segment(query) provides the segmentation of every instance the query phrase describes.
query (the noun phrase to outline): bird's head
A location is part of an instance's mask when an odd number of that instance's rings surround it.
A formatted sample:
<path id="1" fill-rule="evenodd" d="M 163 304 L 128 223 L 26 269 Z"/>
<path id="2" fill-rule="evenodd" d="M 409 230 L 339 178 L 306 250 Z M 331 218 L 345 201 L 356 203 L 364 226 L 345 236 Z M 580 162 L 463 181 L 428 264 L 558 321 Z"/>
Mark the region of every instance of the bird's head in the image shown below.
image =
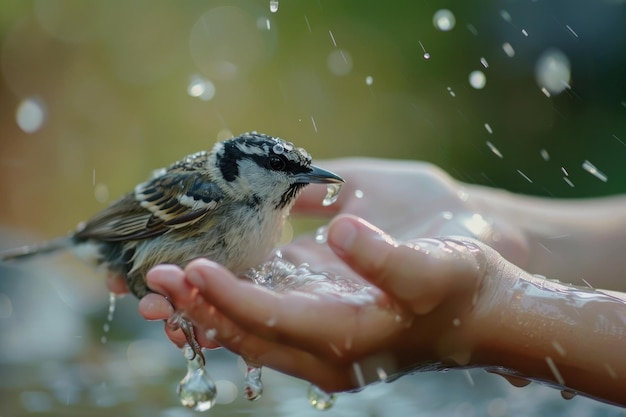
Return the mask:
<path id="1" fill-rule="evenodd" d="M 248 199 L 252 202 L 258 204 L 273 204 L 277 208 L 288 207 L 295 199 L 302 188 L 310 183 L 330 184 L 345 182 L 342 178 L 335 174 L 311 164 L 311 157 L 304 149 L 296 147 L 291 143 L 282 139 L 259 133 L 251 132 L 217 143 L 212 150 L 209 160 L 214 175 L 219 181 L 221 188 L 234 198 L 244 200 Z"/>

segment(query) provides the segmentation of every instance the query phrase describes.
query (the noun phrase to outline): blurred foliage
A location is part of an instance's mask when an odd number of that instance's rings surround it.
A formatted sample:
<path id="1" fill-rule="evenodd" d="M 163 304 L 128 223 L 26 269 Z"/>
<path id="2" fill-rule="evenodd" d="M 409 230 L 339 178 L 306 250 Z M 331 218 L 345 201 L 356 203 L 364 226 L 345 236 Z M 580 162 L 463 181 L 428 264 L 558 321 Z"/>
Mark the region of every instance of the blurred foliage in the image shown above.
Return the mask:
<path id="1" fill-rule="evenodd" d="M 270 12 L 269 1 L 223 0 L 170 1 L 156 0 L 91 2 L 78 0 L 10 0 L 0 3 L 0 191 L 5 197 L 0 207 L 0 223 L 53 235 L 67 230 L 143 180 L 153 168 L 166 165 L 188 153 L 211 147 L 216 139 L 252 129 L 280 136 L 308 149 L 317 159 L 364 155 L 385 158 L 422 159 L 438 164 L 459 179 L 531 194 L 564 197 L 596 196 L 625 192 L 626 171 L 626 54 L 625 6 L 622 1 L 608 1 L 389 2 L 281 0 L 277 13 Z M 569 89 L 548 98 L 542 93 L 534 75 L 538 56 L 552 47 L 562 51 L 569 59 L 572 75 Z M 46 110 L 42 127 L 28 134 L 16 124 L 16 109 L 30 97 Z M 194 77 L 211 81 L 216 93 L 209 101 L 190 95 L 187 88 Z M 432 24 L 435 11 L 450 8 L 457 21 L 452 31 L 441 31 Z M 482 69 L 488 80 L 484 89 L 473 89 L 468 82 L 469 72 Z M 591 162 L 609 178 L 605 183 L 581 168 L 584 160 Z M 507 41 L 516 53 L 511 58 L 502 50 Z M 503 155 L 499 158 L 487 142 Z"/>

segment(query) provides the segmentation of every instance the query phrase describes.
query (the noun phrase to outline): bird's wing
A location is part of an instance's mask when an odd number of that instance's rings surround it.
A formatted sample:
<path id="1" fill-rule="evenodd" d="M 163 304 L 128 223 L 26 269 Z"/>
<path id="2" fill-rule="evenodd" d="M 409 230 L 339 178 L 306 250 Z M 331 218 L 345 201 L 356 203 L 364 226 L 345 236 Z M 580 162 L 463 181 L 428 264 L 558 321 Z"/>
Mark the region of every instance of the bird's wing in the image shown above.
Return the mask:
<path id="1" fill-rule="evenodd" d="M 219 206 L 224 196 L 223 192 L 205 175 L 201 175 L 196 171 L 166 171 L 161 175 L 137 186 L 134 191 L 123 197 L 85 223 L 74 236 L 79 239 L 92 239 L 111 242 L 129 240 L 141 240 L 163 234 L 170 230 L 187 226 L 194 223 Z"/>

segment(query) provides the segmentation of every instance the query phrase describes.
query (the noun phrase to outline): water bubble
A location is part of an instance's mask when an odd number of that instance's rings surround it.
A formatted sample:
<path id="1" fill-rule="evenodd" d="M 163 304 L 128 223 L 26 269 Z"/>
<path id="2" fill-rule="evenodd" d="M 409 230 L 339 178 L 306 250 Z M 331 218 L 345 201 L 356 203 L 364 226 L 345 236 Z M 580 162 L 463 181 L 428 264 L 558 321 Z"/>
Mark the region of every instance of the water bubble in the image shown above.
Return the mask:
<path id="1" fill-rule="evenodd" d="M 327 242 L 328 232 L 328 226 L 324 225 L 325 226 L 321 226 L 316 230 L 315 237 L 315 242 L 319 244 L 324 244 Z"/>
<path id="2" fill-rule="evenodd" d="M 46 118 L 46 109 L 42 100 L 36 97 L 30 97 L 23 100 L 19 105 L 16 112 L 16 121 L 21 130 L 27 133 L 34 133 L 41 128 Z"/>
<path id="3" fill-rule="evenodd" d="M 433 17 L 433 23 L 435 27 L 441 31 L 449 31 L 453 29 L 456 23 L 456 20 L 454 15 L 450 10 L 446 9 L 441 9 L 436 11 Z"/>
<path id="4" fill-rule="evenodd" d="M 187 373 L 176 389 L 182 405 L 197 411 L 205 411 L 210 409 L 214 404 L 216 399 L 217 393 L 216 385 L 210 377 L 203 366 L 202 359 L 194 353 L 192 348 L 187 345 L 183 351 L 184 355 L 187 360 Z"/>
<path id="5" fill-rule="evenodd" d="M 503 42 L 502 48 L 506 55 L 511 58 L 512 57 L 515 55 L 515 51 L 511 44 L 507 42 L 505 42 L 504 44 Z"/>
<path id="6" fill-rule="evenodd" d="M 316 409 L 321 411 L 326 410 L 332 407 L 335 401 L 335 395 L 327 393 L 318 387 L 311 384 L 309 387 L 307 394 L 307 397 L 311 405 Z"/>
<path id="7" fill-rule="evenodd" d="M 486 83 L 486 78 L 485 74 L 481 71 L 479 70 L 475 70 L 470 73 L 468 79 L 469 79 L 469 83 L 473 88 L 478 89 L 482 89 L 485 87 Z"/>
<path id="8" fill-rule="evenodd" d="M 344 76 L 348 74 L 352 71 L 353 63 L 352 58 L 349 52 L 343 49 L 335 49 L 328 55 L 327 60 L 327 67 L 332 74 L 338 76 Z"/>
<path id="9" fill-rule="evenodd" d="M 373 77 L 371 76 L 366 76 L 365 81 L 366 85 L 371 86 L 373 83 Z"/>
<path id="10" fill-rule="evenodd" d="M 263 384 L 261 379 L 262 369 L 261 367 L 253 366 L 247 364 L 246 370 L 244 386 L 244 397 L 250 401 L 254 401 L 260 399 L 262 395 L 263 391 Z"/>
<path id="11" fill-rule="evenodd" d="M 212 99 L 215 95 L 216 90 L 214 84 L 209 80 L 202 77 L 198 75 L 192 75 L 187 88 L 187 91 L 190 96 L 198 98 L 204 101 L 208 101 Z"/>
<path id="12" fill-rule="evenodd" d="M 604 173 L 597 169 L 597 167 L 587 160 L 585 160 L 582 165 L 582 168 L 600 180 L 604 182 L 607 182 L 608 178 Z"/>
<path id="13" fill-rule="evenodd" d="M 269 5 L 270 11 L 271 13 L 275 13 L 278 11 L 279 5 L 279 1 L 277 0 L 270 0 Z"/>
<path id="14" fill-rule="evenodd" d="M 570 62 L 566 55 L 557 49 L 549 49 L 540 56 L 535 66 L 535 75 L 537 84 L 541 87 L 546 89 L 550 94 L 558 94 L 565 90 L 569 85 L 571 77 Z"/>
<path id="15" fill-rule="evenodd" d="M 322 205 L 325 206 L 329 206 L 336 202 L 337 200 L 342 187 L 342 184 L 328 184 L 327 187 L 327 192 L 324 199 L 323 198 Z"/>

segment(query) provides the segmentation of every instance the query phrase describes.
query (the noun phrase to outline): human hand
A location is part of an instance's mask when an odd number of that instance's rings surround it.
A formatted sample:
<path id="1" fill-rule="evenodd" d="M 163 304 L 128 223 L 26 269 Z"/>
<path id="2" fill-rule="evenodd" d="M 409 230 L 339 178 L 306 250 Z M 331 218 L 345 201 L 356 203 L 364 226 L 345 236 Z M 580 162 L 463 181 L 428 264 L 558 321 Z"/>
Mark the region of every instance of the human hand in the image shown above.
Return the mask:
<path id="1" fill-rule="evenodd" d="M 529 249 L 524 232 L 491 201 L 495 197 L 506 201 L 510 195 L 506 191 L 466 184 L 455 180 L 439 167 L 425 162 L 388 160 L 364 158 L 351 158 L 327 161 L 322 164 L 340 175 L 347 181 L 336 203 L 326 207 L 320 205 L 324 190 L 319 187 L 307 187 L 297 201 L 292 211 L 295 215 L 318 215 L 329 217 L 342 213 L 354 214 L 376 225 L 397 239 L 406 240 L 421 237 L 446 236 L 464 236 L 474 238 L 492 247 L 508 260 L 523 268 L 527 261 Z"/>
<path id="2" fill-rule="evenodd" d="M 483 317 L 489 317 L 499 286 L 491 277 L 487 267 L 498 255 L 476 241 L 451 239 L 420 239 L 405 243 L 397 241 L 365 221 L 353 216 L 339 216 L 329 225 L 328 244 L 341 261 L 354 271 L 343 277 L 361 283 L 364 278 L 370 283 L 369 297 L 353 300 L 348 292 L 344 297 L 307 287 L 279 293 L 273 292 L 251 282 L 239 279 L 217 264 L 206 260 L 195 260 L 183 270 L 173 266 L 158 266 L 148 273 L 148 284 L 153 290 L 164 295 L 196 324 L 198 342 L 204 346 L 215 347 L 216 343 L 241 355 L 251 361 L 309 381 L 330 392 L 348 390 L 412 369 L 429 369 L 468 364 L 471 350 L 485 325 Z M 169 304 L 155 294 L 142 298 L 139 310 L 149 319 L 166 319 L 172 312 Z M 184 343 L 184 337 L 168 328 L 169 337 L 179 344 Z"/>

